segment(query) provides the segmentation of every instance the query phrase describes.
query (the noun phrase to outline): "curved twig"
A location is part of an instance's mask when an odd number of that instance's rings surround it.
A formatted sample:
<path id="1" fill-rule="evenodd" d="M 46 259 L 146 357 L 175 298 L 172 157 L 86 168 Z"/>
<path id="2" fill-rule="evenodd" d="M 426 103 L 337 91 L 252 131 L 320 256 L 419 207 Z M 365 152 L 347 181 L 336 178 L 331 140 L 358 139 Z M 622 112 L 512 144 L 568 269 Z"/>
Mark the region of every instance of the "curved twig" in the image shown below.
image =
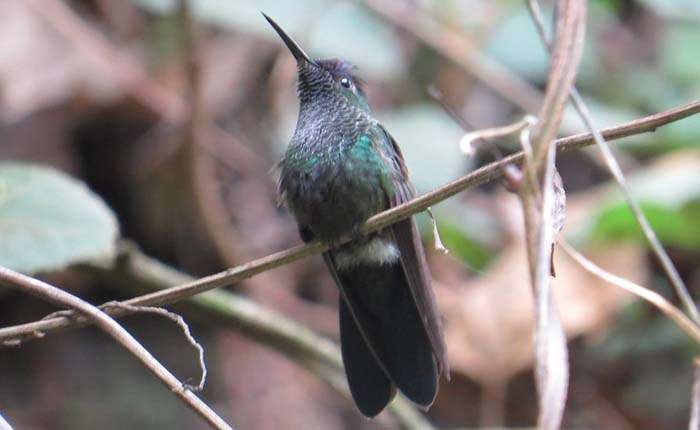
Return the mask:
<path id="1" fill-rule="evenodd" d="M 202 391 L 205 385 L 207 376 L 207 371 L 204 348 L 194 337 L 191 333 L 190 328 L 184 318 L 178 314 L 159 307 L 143 306 L 132 306 L 115 301 L 103 304 L 100 308 L 107 309 L 111 307 L 122 308 L 131 313 L 150 313 L 162 316 L 176 323 L 183 333 L 188 342 L 197 352 L 199 365 L 201 373 L 200 379 L 197 385 L 184 384 L 185 387 L 193 391 Z"/>
<path id="2" fill-rule="evenodd" d="M 0 282 L 10 287 L 15 288 L 56 304 L 72 309 L 88 319 L 113 338 L 133 355 L 155 376 L 190 408 L 205 420 L 214 429 L 232 430 L 230 426 L 191 391 L 184 387 L 182 383 L 162 365 L 126 330 L 103 311 L 75 296 L 47 283 L 0 266 Z"/>

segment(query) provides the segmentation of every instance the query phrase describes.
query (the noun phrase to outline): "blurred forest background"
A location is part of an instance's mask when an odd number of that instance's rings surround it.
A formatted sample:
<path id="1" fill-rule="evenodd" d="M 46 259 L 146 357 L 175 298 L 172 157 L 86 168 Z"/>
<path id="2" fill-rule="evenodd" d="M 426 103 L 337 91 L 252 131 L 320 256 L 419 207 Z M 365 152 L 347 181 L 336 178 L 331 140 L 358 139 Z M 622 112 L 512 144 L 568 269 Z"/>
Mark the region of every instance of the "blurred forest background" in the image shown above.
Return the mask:
<path id="1" fill-rule="evenodd" d="M 193 0 L 190 17 L 172 0 L 1 0 L 0 13 L 0 264 L 40 276 L 94 303 L 134 297 L 139 291 L 94 268 L 137 246 L 148 255 L 196 277 L 210 274 L 300 243 L 291 215 L 276 206 L 274 167 L 292 134 L 297 113 L 295 61 L 259 13 L 272 15 L 313 57 L 341 57 L 357 64 L 375 114 L 399 141 L 418 190 L 423 193 L 494 159 L 486 149 L 469 158 L 458 150 L 463 131 L 426 92 L 431 83 L 443 92 L 448 103 L 478 128 L 503 125 L 538 109 L 549 63 L 522 0 L 283 0 Z M 434 208 L 449 256 L 433 251 L 428 217 L 419 216 L 445 326 L 452 374 L 428 415 L 439 428 L 526 427 L 535 423 L 537 408 L 532 372 L 532 306 L 518 200 L 495 182 L 450 198 Z M 557 253 L 554 291 L 569 341 L 572 374 L 564 428 L 637 429 L 686 428 L 696 345 L 656 309 L 586 273 L 562 253 Z M 110 338 L 92 327 L 52 335 L 14 349 L 0 349 L 0 412 L 19 429 L 193 429 L 205 426 Z M 700 98 L 700 3 L 696 0 L 590 0 L 585 54 L 577 82 L 600 127 L 614 125 Z M 177 306 L 206 350 L 210 378 L 202 397 L 237 429 L 361 429 L 397 428 L 387 412 L 372 423 L 362 418 L 349 400 L 283 355 L 183 302 Z M 613 144 L 630 184 L 695 298 L 700 295 L 700 118 L 694 117 Z M 568 196 L 566 238 L 604 268 L 677 300 L 594 147 L 562 154 L 557 161 Z M 330 338 L 337 339 L 337 293 L 320 258 L 312 257 L 252 278 L 230 288 Z M 125 326 L 182 380 L 195 381 L 198 374 L 196 356 L 174 324 L 150 314 L 124 319 Z M 0 327 L 36 320 L 56 308 L 14 291 L 0 289 Z M 34 206 L 14 207 L 3 191 L 32 174 Z M 9 212 L 38 229 L 35 238 L 14 237 Z M 561 135 L 584 131 L 576 116 L 566 115 Z M 44 219 L 40 212 L 67 214 L 74 225 Z M 107 206 L 90 197 L 63 173 L 84 182 Z M 518 150 L 517 141 L 505 139 L 498 144 L 506 153 Z M 76 225 L 73 210 L 88 214 Z"/>

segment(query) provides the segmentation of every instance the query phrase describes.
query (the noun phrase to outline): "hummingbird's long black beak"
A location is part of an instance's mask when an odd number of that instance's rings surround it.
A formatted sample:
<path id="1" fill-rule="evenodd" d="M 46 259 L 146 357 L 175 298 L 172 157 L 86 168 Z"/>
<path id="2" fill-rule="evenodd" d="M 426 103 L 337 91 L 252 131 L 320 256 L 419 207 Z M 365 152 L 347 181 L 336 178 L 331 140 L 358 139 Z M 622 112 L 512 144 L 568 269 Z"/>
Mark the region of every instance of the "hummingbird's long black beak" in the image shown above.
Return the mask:
<path id="1" fill-rule="evenodd" d="M 274 20 L 264 13 L 262 14 L 265 18 L 275 30 L 284 42 L 295 58 L 299 62 L 304 61 L 314 65 L 317 65 L 315 61 L 311 59 L 293 39 L 277 24 Z"/>

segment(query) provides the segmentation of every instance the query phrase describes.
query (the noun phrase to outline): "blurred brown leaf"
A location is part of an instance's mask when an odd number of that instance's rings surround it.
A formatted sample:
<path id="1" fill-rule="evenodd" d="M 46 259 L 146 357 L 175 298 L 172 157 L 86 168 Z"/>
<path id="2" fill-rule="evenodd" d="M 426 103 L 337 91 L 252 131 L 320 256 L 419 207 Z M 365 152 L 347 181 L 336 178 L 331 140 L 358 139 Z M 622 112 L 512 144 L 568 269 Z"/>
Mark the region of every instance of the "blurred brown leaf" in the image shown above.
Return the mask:
<path id="1" fill-rule="evenodd" d="M 445 328 L 450 360 L 452 367 L 485 385 L 505 381 L 532 365 L 533 349 L 533 306 L 523 237 L 520 233 L 500 254 L 485 273 L 456 287 L 438 286 L 437 291 L 441 310 L 445 318 Z M 552 288 L 565 332 L 568 338 L 595 333 L 604 328 L 618 310 L 633 299 L 630 294 L 608 285 L 588 273 L 569 260 L 555 255 L 557 277 L 552 280 Z M 645 252 L 635 245 L 616 245 L 603 249 L 593 250 L 590 254 L 595 261 L 623 277 L 643 283 L 646 277 Z M 569 211 L 574 214 L 593 211 L 595 202 L 575 197 L 570 199 Z M 498 199 L 507 213 L 519 214 L 514 197 L 501 194 Z M 437 261 L 435 273 L 454 272 L 461 269 L 447 258 Z"/>
<path id="2" fill-rule="evenodd" d="M 99 100 L 109 99 L 118 95 L 119 89 L 115 82 L 106 74 L 96 73 L 93 65 L 87 57 L 77 50 L 41 18 L 23 1 L 11 0 L 0 2 L 0 121 L 8 123 L 17 121 L 39 110 L 65 101 L 78 95 Z"/>

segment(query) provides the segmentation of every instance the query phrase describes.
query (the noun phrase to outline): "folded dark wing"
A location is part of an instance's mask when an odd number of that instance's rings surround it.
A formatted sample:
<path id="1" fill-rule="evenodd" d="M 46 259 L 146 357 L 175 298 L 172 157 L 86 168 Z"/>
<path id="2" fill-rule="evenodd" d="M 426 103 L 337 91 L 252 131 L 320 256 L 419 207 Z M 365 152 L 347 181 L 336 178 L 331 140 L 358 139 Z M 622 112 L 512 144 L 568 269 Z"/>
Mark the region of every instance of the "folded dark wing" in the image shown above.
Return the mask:
<path id="1" fill-rule="evenodd" d="M 414 219 L 411 218 L 398 222 L 390 227 L 400 251 L 402 266 L 418 311 L 423 317 L 423 323 L 441 370 L 449 380 L 449 367 L 447 360 L 441 321 L 437 307 L 435 295 L 431 287 L 431 278 L 422 243 Z M 416 194 L 415 190 L 410 181 L 400 148 L 394 139 L 380 124 L 379 126 L 387 141 L 384 150 L 385 158 L 391 169 L 391 182 L 393 186 L 393 192 L 388 193 L 390 207 L 401 204 L 414 198 Z"/>

